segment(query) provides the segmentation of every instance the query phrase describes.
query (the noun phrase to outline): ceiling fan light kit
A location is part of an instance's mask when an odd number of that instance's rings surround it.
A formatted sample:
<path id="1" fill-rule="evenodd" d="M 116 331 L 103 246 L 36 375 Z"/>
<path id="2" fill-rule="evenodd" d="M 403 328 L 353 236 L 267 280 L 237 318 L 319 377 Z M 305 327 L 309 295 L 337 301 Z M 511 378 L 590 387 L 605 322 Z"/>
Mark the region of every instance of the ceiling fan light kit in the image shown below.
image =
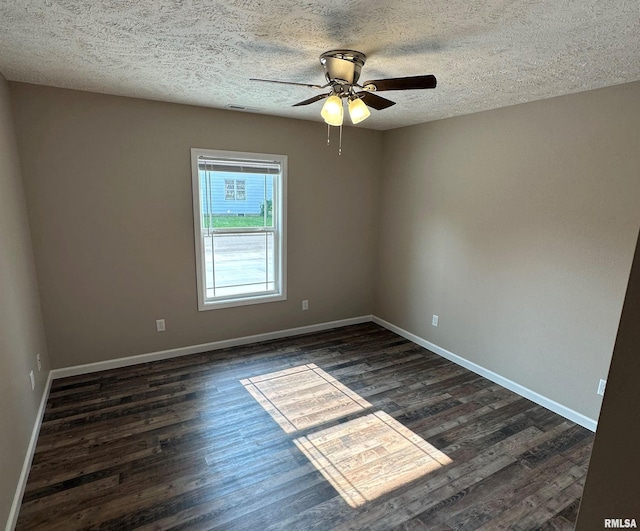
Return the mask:
<path id="1" fill-rule="evenodd" d="M 328 97 L 321 111 L 321 115 L 325 122 L 332 126 L 339 126 L 343 125 L 344 113 L 343 106 L 343 102 L 340 96 L 336 95 Z M 357 124 L 363 121 L 370 116 L 370 112 L 365 103 L 359 97 L 351 97 L 348 101 L 348 109 L 350 118 L 353 124 Z"/>
<path id="2" fill-rule="evenodd" d="M 348 100 L 349 115 L 353 124 L 358 124 L 371 116 L 368 107 L 378 110 L 386 109 L 396 103 L 373 93 L 388 90 L 403 90 L 432 89 L 436 87 L 437 81 L 434 75 L 425 75 L 367 81 L 361 84 L 358 83 L 362 68 L 366 61 L 366 54 L 353 50 L 331 50 L 320 54 L 320 62 L 324 70 L 327 82 L 324 86 L 319 85 L 251 78 L 252 80 L 301 86 L 318 89 L 331 88 L 330 92 L 307 99 L 292 105 L 297 106 L 308 105 L 326 98 L 320 114 L 328 125 L 342 127 L 344 118 L 343 100 Z"/>
<path id="3" fill-rule="evenodd" d="M 366 105 L 361 98 L 357 97 L 349 100 L 348 108 L 350 117 L 353 124 L 357 124 L 365 120 L 370 116 L 370 112 Z"/>
<path id="4" fill-rule="evenodd" d="M 326 123 L 333 126 L 341 126 L 343 123 L 343 106 L 341 98 L 336 95 L 330 95 L 327 99 L 322 108 L 321 115 Z"/>

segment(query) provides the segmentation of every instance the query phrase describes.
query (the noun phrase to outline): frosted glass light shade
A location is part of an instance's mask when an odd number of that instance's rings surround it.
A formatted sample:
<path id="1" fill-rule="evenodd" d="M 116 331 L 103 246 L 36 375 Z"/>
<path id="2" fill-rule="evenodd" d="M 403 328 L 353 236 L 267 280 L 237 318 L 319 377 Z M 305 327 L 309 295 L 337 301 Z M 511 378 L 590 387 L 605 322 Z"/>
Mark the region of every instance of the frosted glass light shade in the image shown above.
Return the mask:
<path id="1" fill-rule="evenodd" d="M 334 95 L 327 98 L 327 99 L 321 111 L 321 115 L 327 124 L 334 126 L 341 126 L 343 123 L 343 109 L 341 97 Z"/>
<path id="2" fill-rule="evenodd" d="M 365 103 L 359 97 L 349 101 L 349 113 L 351 120 L 353 124 L 357 124 L 363 121 L 370 116 L 370 112 Z"/>

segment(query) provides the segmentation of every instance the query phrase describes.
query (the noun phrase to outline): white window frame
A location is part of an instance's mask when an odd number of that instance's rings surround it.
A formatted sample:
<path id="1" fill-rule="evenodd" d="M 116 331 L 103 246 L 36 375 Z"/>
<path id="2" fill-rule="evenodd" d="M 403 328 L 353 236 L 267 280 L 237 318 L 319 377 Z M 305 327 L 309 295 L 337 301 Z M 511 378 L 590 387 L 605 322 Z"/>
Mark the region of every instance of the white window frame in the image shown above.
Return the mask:
<path id="1" fill-rule="evenodd" d="M 191 148 L 191 154 L 195 254 L 196 258 L 196 276 L 198 307 L 199 311 L 286 300 L 286 209 L 287 175 L 287 156 L 283 155 L 214 150 L 198 148 Z M 273 203 L 273 227 L 206 229 L 202 227 L 201 192 L 199 169 L 199 157 L 240 163 L 278 163 L 282 171 L 275 181 Z M 239 234 L 273 232 L 274 236 L 274 277 L 275 289 L 271 292 L 258 292 L 211 298 L 206 296 L 204 231 L 225 234 Z"/>

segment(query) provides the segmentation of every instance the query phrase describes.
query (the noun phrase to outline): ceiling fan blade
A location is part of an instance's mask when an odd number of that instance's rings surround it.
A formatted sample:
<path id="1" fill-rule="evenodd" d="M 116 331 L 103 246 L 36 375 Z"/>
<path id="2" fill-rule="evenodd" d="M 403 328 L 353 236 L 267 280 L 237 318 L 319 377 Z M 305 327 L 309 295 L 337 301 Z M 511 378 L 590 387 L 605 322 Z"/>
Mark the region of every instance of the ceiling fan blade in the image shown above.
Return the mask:
<path id="1" fill-rule="evenodd" d="M 332 93 L 328 93 L 326 94 L 318 95 L 303 101 L 297 103 L 292 105 L 293 106 L 299 106 L 308 105 L 317 101 L 319 101 L 329 96 Z"/>
<path id="2" fill-rule="evenodd" d="M 394 90 L 430 89 L 436 88 L 437 82 L 435 75 L 422 75 L 420 76 L 415 76 L 367 81 L 361 85 L 366 89 L 371 86 L 377 91 Z"/>
<path id="3" fill-rule="evenodd" d="M 382 110 L 394 105 L 396 103 L 392 101 L 377 95 L 370 92 L 362 92 L 357 95 L 366 105 L 374 109 L 378 110 Z"/>
<path id="4" fill-rule="evenodd" d="M 329 85 L 320 86 L 321 85 L 292 82 L 272 80 L 254 78 L 250 78 L 250 81 L 258 81 L 272 83 L 283 84 L 288 85 L 303 86 L 307 87 L 320 89 L 324 88 Z"/>

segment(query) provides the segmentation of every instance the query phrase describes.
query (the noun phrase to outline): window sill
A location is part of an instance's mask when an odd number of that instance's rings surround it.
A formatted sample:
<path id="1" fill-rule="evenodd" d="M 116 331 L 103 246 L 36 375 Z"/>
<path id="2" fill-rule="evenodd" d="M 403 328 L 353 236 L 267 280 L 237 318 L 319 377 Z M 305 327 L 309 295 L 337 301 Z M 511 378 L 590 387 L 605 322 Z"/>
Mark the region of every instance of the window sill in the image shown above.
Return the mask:
<path id="1" fill-rule="evenodd" d="M 203 302 L 199 302 L 198 309 L 200 311 L 204 311 L 257 304 L 275 302 L 287 300 L 286 294 L 270 294 L 266 295 L 260 295 L 256 296 L 222 300 L 218 301 Z"/>

